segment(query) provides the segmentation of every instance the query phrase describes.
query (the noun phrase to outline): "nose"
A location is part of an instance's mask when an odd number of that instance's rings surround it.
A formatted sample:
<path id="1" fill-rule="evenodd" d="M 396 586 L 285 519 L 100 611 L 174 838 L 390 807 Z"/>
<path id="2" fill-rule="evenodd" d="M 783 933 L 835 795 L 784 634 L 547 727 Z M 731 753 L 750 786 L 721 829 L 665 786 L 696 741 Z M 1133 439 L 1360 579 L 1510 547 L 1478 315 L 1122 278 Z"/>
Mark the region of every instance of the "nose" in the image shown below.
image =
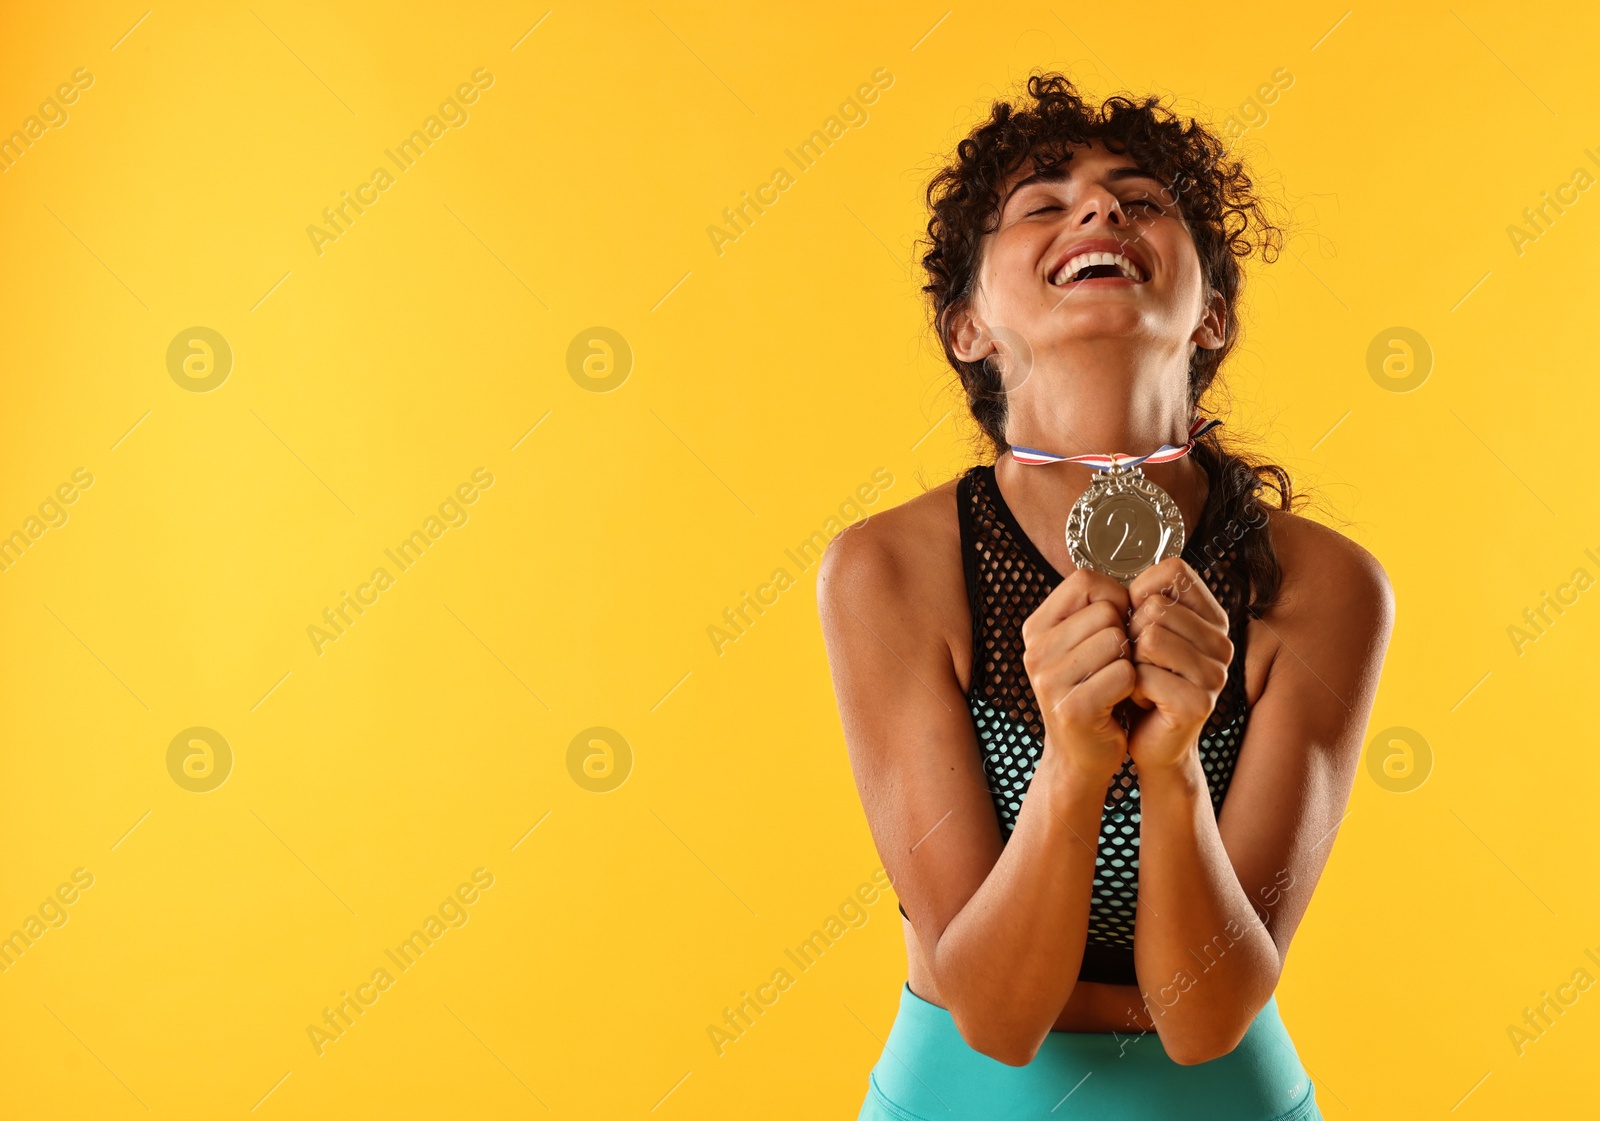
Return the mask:
<path id="1" fill-rule="evenodd" d="M 1089 226 L 1098 218 L 1103 218 L 1106 223 L 1114 228 L 1119 228 L 1127 225 L 1128 220 L 1116 196 L 1102 187 L 1097 185 L 1088 187 L 1079 203 L 1076 224 L 1081 227 Z"/>

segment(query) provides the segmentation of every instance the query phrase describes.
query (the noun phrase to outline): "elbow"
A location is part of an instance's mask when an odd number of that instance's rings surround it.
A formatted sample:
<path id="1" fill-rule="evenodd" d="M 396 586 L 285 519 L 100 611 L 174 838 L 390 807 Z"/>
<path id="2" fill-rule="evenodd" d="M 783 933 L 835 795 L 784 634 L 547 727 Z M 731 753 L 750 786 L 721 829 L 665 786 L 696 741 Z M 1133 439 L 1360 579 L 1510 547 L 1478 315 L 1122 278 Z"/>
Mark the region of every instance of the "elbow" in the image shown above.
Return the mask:
<path id="1" fill-rule="evenodd" d="M 1040 1043 L 1029 1045 L 1010 1044 L 977 1049 L 989 1058 L 1011 1067 L 1025 1067 L 1033 1061 L 1039 1049 Z"/>
<path id="2" fill-rule="evenodd" d="M 969 1044 L 975 1050 L 989 1058 L 1011 1067 L 1024 1067 L 1030 1064 L 1036 1056 L 1042 1041 L 1029 1044 L 1019 1041 L 990 1040 L 986 1042 L 977 1042 L 969 1040 Z"/>
<path id="3" fill-rule="evenodd" d="M 1221 1057 L 1231 1051 L 1231 1047 L 1224 1050 L 1216 1048 L 1187 1045 L 1181 1047 L 1167 1047 L 1166 1051 L 1169 1058 L 1179 1066 L 1197 1066 Z"/>
<path id="4" fill-rule="evenodd" d="M 1242 1040 L 1245 1032 L 1241 1031 L 1234 1035 L 1170 1042 L 1163 1040 L 1163 1046 L 1172 1061 L 1181 1066 L 1195 1066 L 1215 1060 L 1233 1052 Z"/>
<path id="5" fill-rule="evenodd" d="M 957 1029 L 969 1047 L 991 1059 L 1011 1067 L 1023 1067 L 1031 1063 L 1042 1045 L 1044 1036 L 1031 1039 L 994 1025 L 976 1025 L 963 1017 L 956 1019 Z"/>
<path id="6" fill-rule="evenodd" d="M 1232 1013 L 1222 1013 L 1214 1020 L 1201 1019 L 1186 1025 L 1187 1029 L 1172 1030 L 1170 1039 L 1163 1033 L 1159 1019 L 1157 1030 L 1163 1047 L 1174 1062 L 1183 1066 L 1195 1066 L 1221 1058 L 1233 1052 L 1246 1036 L 1275 989 L 1282 966 L 1282 958 L 1271 959 L 1270 966 L 1264 966 L 1264 990 L 1257 990 L 1257 995 L 1241 1006 L 1236 1005 Z"/>

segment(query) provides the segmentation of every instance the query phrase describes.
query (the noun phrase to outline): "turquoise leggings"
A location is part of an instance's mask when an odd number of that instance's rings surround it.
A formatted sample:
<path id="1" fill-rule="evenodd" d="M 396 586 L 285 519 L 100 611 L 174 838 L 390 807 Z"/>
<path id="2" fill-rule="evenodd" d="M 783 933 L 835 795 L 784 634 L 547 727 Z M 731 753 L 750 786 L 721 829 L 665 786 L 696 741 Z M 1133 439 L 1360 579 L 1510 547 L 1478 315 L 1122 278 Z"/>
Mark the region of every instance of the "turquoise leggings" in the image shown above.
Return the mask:
<path id="1" fill-rule="evenodd" d="M 869 1087 L 858 1121 L 1017 1121 L 1024 1119 L 1104 1121 L 1322 1121 L 1310 1079 L 1302 1065 L 1271 997 L 1236 1048 L 1226 1056 L 1188 1067 L 1171 1061 L 1154 1032 L 1127 1034 L 1050 1032 L 1031 1064 L 1012 1068 L 971 1048 L 959 1033 L 949 1012 L 916 996 L 906 984 L 902 989 L 899 1011 L 879 1061 L 869 1076 Z"/>

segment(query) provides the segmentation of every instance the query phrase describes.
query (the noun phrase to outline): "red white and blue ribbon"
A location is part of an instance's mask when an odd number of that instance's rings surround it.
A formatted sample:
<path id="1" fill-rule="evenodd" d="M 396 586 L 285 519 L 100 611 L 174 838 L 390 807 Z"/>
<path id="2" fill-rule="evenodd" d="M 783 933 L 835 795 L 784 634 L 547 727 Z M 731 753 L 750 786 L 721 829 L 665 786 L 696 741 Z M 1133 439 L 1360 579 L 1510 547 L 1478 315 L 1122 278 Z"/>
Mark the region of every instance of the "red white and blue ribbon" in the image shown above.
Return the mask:
<path id="1" fill-rule="evenodd" d="M 1197 416 L 1190 428 L 1188 441 L 1182 445 L 1166 445 L 1144 456 L 1131 456 L 1124 453 L 1106 454 L 1090 454 L 1068 457 L 1036 449 L 1013 445 L 1009 449 L 1015 461 L 1022 464 L 1039 465 L 1061 462 L 1081 463 L 1097 470 L 1106 471 L 1113 467 L 1128 468 L 1147 463 L 1156 464 L 1177 460 L 1188 454 L 1193 448 L 1198 438 L 1223 423 L 1217 419 L 1203 420 Z"/>

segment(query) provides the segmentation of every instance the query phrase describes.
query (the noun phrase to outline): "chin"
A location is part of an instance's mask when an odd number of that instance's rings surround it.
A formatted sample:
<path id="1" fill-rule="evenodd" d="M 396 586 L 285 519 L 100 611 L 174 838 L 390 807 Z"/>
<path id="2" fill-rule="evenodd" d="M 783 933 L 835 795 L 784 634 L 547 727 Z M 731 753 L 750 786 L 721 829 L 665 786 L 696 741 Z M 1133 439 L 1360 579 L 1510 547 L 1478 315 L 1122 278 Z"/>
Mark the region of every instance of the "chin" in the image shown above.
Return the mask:
<path id="1" fill-rule="evenodd" d="M 1133 338 L 1150 335 L 1150 325 L 1143 311 L 1124 302 L 1086 301 L 1076 307 L 1064 306 L 1053 314 L 1049 334 L 1067 341 L 1077 341 L 1090 338 Z"/>

